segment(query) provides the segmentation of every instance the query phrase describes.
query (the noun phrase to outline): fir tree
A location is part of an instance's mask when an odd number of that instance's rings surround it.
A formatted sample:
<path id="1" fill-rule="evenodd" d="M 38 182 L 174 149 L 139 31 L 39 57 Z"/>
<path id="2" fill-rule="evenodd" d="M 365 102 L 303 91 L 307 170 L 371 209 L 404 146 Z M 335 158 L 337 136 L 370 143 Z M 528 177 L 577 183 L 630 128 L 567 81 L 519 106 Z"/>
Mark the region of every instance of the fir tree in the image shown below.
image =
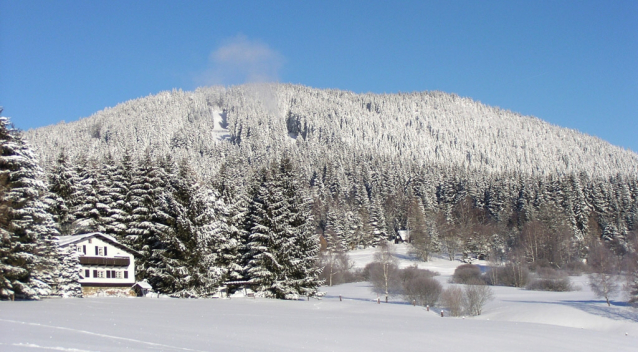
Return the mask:
<path id="1" fill-rule="evenodd" d="M 294 298 L 301 294 L 306 295 L 313 295 L 319 285 L 318 270 L 315 265 L 318 253 L 318 240 L 312 229 L 310 215 L 310 202 L 305 196 L 289 159 L 284 159 L 270 170 L 264 170 L 261 174 L 261 185 L 251 207 L 251 231 L 247 245 L 250 257 L 247 273 L 250 279 L 264 295 L 279 298 Z"/>
<path id="2" fill-rule="evenodd" d="M 131 186 L 127 197 L 132 210 L 127 219 L 128 226 L 124 243 L 141 253 L 142 257 L 136 262 L 136 276 L 138 280 L 146 279 L 155 289 L 164 288 L 162 282 L 164 274 L 158 266 L 162 261 L 162 254 L 165 249 L 165 240 L 171 230 L 169 223 L 169 216 L 166 212 L 167 207 L 164 195 L 166 186 L 165 182 L 166 176 L 147 152 L 146 157 L 140 161 L 133 173 Z"/>
<path id="3" fill-rule="evenodd" d="M 79 261 L 79 253 L 70 247 L 65 248 L 58 248 L 59 264 L 59 271 L 57 279 L 57 293 L 65 297 L 82 297 L 82 289 L 79 282 L 80 278 L 80 273 L 81 267 Z"/>
<path id="4" fill-rule="evenodd" d="M 35 299 L 51 293 L 51 285 L 54 284 L 57 266 L 53 236 L 58 235 L 51 215 L 42 199 L 46 191 L 43 174 L 30 148 L 16 131 L 9 128 L 9 119 L 0 116 L 0 295 L 0 299 L 12 299 L 18 295 L 28 299 Z"/>

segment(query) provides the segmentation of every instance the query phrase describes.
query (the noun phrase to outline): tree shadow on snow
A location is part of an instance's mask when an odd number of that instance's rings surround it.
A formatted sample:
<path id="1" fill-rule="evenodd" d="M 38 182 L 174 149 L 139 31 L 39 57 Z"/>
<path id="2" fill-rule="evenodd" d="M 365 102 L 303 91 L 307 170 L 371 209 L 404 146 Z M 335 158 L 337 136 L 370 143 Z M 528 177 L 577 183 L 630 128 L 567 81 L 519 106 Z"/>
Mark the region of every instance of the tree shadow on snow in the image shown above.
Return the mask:
<path id="1" fill-rule="evenodd" d="M 522 303 L 531 303 L 554 304 L 568 306 L 575 308 L 590 314 L 599 316 L 615 320 L 621 320 L 634 322 L 638 322 L 638 310 L 625 309 L 629 306 L 626 302 L 611 302 L 611 307 L 607 306 L 605 300 L 583 300 L 579 301 L 575 300 L 565 300 L 563 301 L 515 301 Z"/>

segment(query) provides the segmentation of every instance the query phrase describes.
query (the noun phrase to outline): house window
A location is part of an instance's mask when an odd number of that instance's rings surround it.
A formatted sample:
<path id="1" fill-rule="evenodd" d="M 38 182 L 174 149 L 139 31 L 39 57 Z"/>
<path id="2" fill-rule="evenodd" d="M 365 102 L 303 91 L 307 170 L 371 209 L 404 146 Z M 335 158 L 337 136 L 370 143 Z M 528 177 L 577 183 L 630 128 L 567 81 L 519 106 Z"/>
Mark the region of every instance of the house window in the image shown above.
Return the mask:
<path id="1" fill-rule="evenodd" d="M 117 271 L 115 272 L 116 274 L 116 278 L 118 279 L 122 279 L 123 277 L 123 272 L 121 271 Z"/>
<path id="2" fill-rule="evenodd" d="M 97 272 L 97 277 L 100 278 L 105 278 L 105 271 L 99 270 Z"/>
<path id="3" fill-rule="evenodd" d="M 92 243 L 92 239 L 90 238 L 89 237 L 88 243 L 91 244 Z"/>
<path id="4" fill-rule="evenodd" d="M 85 278 L 89 278 L 90 276 L 90 271 L 89 269 L 85 269 Z"/>
<path id="5" fill-rule="evenodd" d="M 105 255 L 104 252 L 105 247 L 97 247 L 96 245 L 97 250 L 98 248 L 98 254 L 96 255 L 100 256 L 104 256 Z"/>

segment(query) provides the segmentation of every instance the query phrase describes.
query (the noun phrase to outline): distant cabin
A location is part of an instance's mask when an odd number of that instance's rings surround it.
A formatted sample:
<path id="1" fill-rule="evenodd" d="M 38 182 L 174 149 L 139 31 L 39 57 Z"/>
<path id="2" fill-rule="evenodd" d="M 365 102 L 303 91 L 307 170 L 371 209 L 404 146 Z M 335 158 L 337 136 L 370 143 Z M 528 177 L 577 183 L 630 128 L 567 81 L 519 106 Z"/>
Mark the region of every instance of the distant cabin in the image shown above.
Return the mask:
<path id="1" fill-rule="evenodd" d="M 57 236 L 57 243 L 60 248 L 72 250 L 79 253 L 79 261 L 81 268 L 79 281 L 82 287 L 83 296 L 93 296 L 98 295 L 113 296 L 136 295 L 132 289 L 135 282 L 135 257 L 141 257 L 139 253 L 120 243 L 114 237 L 100 233 L 88 233 L 69 236 Z"/>
<path id="2" fill-rule="evenodd" d="M 410 235 L 408 230 L 398 230 L 396 235 L 395 238 L 395 243 L 411 242 L 410 241 Z"/>

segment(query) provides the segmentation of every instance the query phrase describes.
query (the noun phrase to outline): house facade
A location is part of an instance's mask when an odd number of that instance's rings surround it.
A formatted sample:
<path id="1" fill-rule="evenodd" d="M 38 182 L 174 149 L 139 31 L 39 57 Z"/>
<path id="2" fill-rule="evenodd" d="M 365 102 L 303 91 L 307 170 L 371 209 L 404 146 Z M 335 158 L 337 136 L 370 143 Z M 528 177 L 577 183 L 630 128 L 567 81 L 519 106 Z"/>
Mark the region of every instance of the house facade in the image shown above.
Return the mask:
<path id="1" fill-rule="evenodd" d="M 89 233 L 70 236 L 58 236 L 57 241 L 59 248 L 66 248 L 79 253 L 80 273 L 80 282 L 84 296 L 93 296 L 97 295 L 114 296 L 133 295 L 132 287 L 135 283 L 135 258 L 141 256 L 137 252 L 120 243 L 114 238 L 108 235 L 100 233 Z"/>

